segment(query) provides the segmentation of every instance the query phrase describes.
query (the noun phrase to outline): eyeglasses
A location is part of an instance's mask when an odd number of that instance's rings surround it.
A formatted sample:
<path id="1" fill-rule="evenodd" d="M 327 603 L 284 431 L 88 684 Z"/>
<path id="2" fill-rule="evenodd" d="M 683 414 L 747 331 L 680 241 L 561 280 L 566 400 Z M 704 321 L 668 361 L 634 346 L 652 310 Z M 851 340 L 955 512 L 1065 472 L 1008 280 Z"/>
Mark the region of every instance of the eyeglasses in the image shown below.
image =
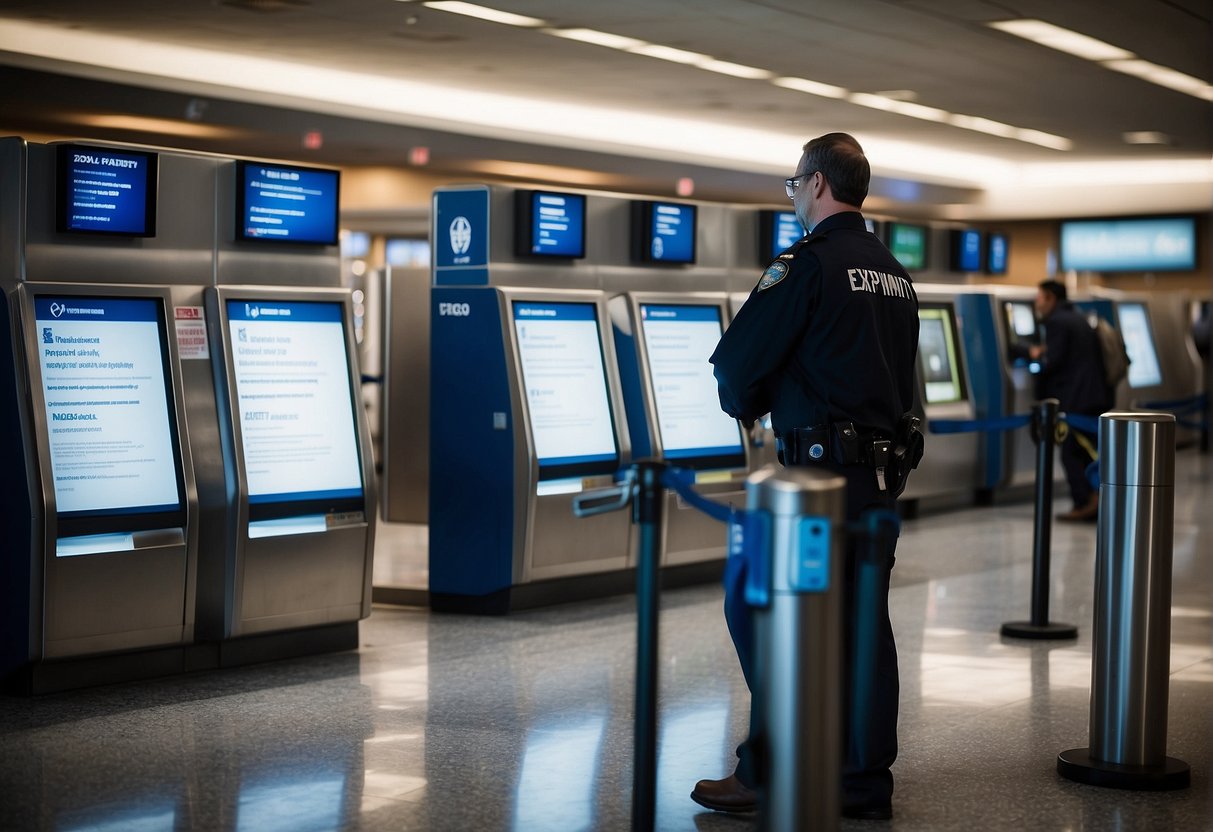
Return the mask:
<path id="1" fill-rule="evenodd" d="M 785 191 L 789 199 L 794 199 L 794 196 L 806 177 L 804 176 L 796 177 L 785 179 Z"/>

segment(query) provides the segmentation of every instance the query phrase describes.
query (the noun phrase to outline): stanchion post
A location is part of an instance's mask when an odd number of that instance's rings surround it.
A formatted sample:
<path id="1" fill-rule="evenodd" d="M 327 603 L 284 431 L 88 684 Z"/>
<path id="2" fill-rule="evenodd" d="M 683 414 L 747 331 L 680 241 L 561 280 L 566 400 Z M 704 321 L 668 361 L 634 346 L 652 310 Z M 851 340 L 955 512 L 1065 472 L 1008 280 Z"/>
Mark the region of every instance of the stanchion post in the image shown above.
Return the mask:
<path id="1" fill-rule="evenodd" d="M 665 498 L 662 477 L 666 465 L 658 461 L 644 460 L 635 464 L 636 478 L 633 500 L 633 520 L 638 530 L 637 601 L 637 645 L 633 796 L 632 828 L 638 832 L 651 832 L 655 825 L 658 661 L 659 572 L 662 518 Z"/>
<path id="2" fill-rule="evenodd" d="M 1049 622 L 1049 592 L 1053 481 L 1054 438 L 1058 423 L 1059 403 L 1057 399 L 1045 399 L 1037 404 L 1035 417 L 1038 428 L 1038 438 L 1036 477 L 1031 614 L 1030 621 L 1007 622 L 1002 625 L 1001 634 L 1007 637 L 1042 640 L 1047 639 L 1076 639 L 1078 634 L 1076 625 Z"/>
<path id="3" fill-rule="evenodd" d="M 768 466 L 747 479 L 747 505 L 750 510 L 764 512 L 770 516 L 770 583 L 769 606 L 755 608 L 755 709 L 759 751 L 760 828 L 767 830 L 838 829 L 841 795 L 841 747 L 840 730 L 842 598 L 845 479 L 808 468 L 776 469 Z"/>
<path id="4" fill-rule="evenodd" d="M 1167 714 L 1170 661 L 1170 622 L 1173 531 L 1175 418 L 1171 414 L 1110 412 L 1100 416 L 1101 471 L 1095 585 L 1089 746 L 1060 753 L 1056 769 L 1066 778 L 1093 785 L 1142 790 L 1180 789 L 1190 785 L 1189 765 L 1166 755 Z"/>

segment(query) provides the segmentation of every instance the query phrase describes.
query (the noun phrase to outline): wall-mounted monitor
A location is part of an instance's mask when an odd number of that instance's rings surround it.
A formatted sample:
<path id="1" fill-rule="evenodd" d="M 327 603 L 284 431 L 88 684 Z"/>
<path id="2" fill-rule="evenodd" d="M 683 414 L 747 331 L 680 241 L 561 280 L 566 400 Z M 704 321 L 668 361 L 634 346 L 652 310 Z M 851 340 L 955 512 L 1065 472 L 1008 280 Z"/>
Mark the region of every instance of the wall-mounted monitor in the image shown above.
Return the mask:
<path id="1" fill-rule="evenodd" d="M 427 239 L 393 238 L 385 241 L 385 262 L 389 265 L 396 267 L 429 267 L 431 263 L 431 246 Z"/>
<path id="2" fill-rule="evenodd" d="M 355 423 L 357 408 L 361 406 L 351 387 L 343 304 L 339 301 L 301 301 L 251 297 L 235 299 L 228 298 L 226 305 L 231 366 L 249 506 L 249 519 L 255 521 L 286 517 L 363 510 L 362 472 Z"/>
<path id="3" fill-rule="evenodd" d="M 911 271 L 925 269 L 927 261 L 927 242 L 928 230 L 926 226 L 899 222 L 888 222 L 887 227 L 887 240 L 890 251 L 907 270 Z"/>
<path id="4" fill-rule="evenodd" d="M 337 245 L 340 171 L 241 160 L 236 162 L 236 224 L 235 235 L 237 240 L 322 245 Z"/>
<path id="5" fill-rule="evenodd" d="M 521 190 L 515 192 L 515 253 L 519 256 L 577 259 L 585 257 L 586 231 L 586 197 L 580 194 Z"/>
<path id="6" fill-rule="evenodd" d="M 57 176 L 56 209 L 57 230 L 64 233 L 86 233 L 134 237 L 155 237 L 158 178 L 158 158 L 156 153 L 76 144 L 57 145 Z"/>
<path id="7" fill-rule="evenodd" d="M 1148 310 L 1144 304 L 1139 302 L 1117 302 L 1116 307 L 1119 327 L 1130 361 L 1128 372 L 1128 383 L 1131 388 L 1141 388 L 1161 385 L 1163 380 Z"/>
<path id="8" fill-rule="evenodd" d="M 613 472 L 618 468 L 619 456 L 596 305 L 592 303 L 515 301 L 512 311 L 518 355 L 540 479 L 544 480 Z"/>
<path id="9" fill-rule="evenodd" d="M 806 232 L 794 211 L 762 211 L 759 215 L 759 265 L 766 265 L 805 236 Z"/>
<path id="10" fill-rule="evenodd" d="M 958 339 L 955 315 L 951 305 L 922 302 L 919 308 L 920 328 L 918 358 L 920 372 L 924 382 L 925 399 L 927 404 L 940 404 L 963 401 L 967 399 L 963 370 L 957 345 Z"/>
<path id="11" fill-rule="evenodd" d="M 695 205 L 681 203 L 642 201 L 632 201 L 632 246 L 634 259 L 643 263 L 690 264 L 695 263 L 696 251 L 696 228 L 697 210 Z"/>
<path id="12" fill-rule="evenodd" d="M 709 359 L 723 333 L 721 309 L 716 305 L 640 304 L 641 322 L 663 456 L 691 468 L 740 468 L 746 465 L 739 422 L 720 410 L 717 385 Z"/>
<path id="13" fill-rule="evenodd" d="M 174 527 L 184 525 L 184 488 L 164 305 L 159 298 L 38 294 L 33 299 L 40 376 L 60 537 Z"/>
<path id="14" fill-rule="evenodd" d="M 1196 218 L 1192 216 L 1097 220 L 1067 221 L 1061 223 L 1061 269 L 1066 270 L 1105 272 L 1150 271 L 1194 271 L 1197 265 Z"/>
<path id="15" fill-rule="evenodd" d="M 340 254 L 342 258 L 347 259 L 368 257 L 370 253 L 371 234 L 365 232 L 344 230 L 339 233 Z"/>
<path id="16" fill-rule="evenodd" d="M 982 233 L 976 229 L 954 229 L 949 231 L 949 267 L 952 271 L 969 273 L 982 271 L 983 259 Z"/>
<path id="17" fill-rule="evenodd" d="M 985 270 L 988 275 L 1005 275 L 1008 269 L 1009 243 L 1007 235 L 1000 232 L 990 232 L 987 236 L 986 245 Z"/>

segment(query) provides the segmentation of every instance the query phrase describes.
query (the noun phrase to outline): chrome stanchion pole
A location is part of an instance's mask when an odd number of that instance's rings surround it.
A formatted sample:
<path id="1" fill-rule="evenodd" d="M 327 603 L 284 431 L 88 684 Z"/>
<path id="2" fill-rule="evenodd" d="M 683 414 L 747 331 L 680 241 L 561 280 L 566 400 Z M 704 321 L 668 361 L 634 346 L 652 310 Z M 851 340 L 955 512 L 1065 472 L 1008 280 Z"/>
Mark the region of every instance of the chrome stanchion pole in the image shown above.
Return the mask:
<path id="1" fill-rule="evenodd" d="M 759 730 L 760 827 L 769 830 L 837 830 L 840 812 L 841 775 L 840 718 L 845 479 L 808 468 L 776 469 L 768 466 L 747 479 L 748 510 L 765 512 L 770 518 L 769 605 L 755 609 L 755 679 L 760 680 L 753 696 Z"/>
<path id="2" fill-rule="evenodd" d="M 1166 756 L 1167 715 L 1170 660 L 1170 613 L 1173 531 L 1175 418 L 1172 414 L 1111 412 L 1101 415 L 1099 430 L 1101 465 L 1092 657 L 1092 684 L 1088 747 L 1061 752 L 1056 766 L 1062 776 L 1084 783 L 1118 788 L 1159 790 L 1185 788 L 1191 783 L 1188 764 Z"/>

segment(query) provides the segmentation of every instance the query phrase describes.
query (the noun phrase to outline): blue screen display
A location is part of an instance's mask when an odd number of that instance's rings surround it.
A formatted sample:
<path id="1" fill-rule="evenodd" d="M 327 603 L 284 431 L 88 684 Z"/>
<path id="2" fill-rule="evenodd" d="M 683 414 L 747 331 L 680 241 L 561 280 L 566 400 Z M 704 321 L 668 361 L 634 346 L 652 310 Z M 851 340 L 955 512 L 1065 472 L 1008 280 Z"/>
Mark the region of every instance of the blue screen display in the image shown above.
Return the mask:
<path id="1" fill-rule="evenodd" d="M 770 259 L 774 259 L 806 235 L 805 231 L 794 212 L 786 211 L 775 211 L 772 217 L 772 236 L 770 248 Z"/>
<path id="2" fill-rule="evenodd" d="M 157 155 L 150 153 L 75 145 L 63 145 L 58 148 L 59 191 L 57 209 L 59 230 L 65 232 L 86 232 L 133 236 L 155 236 L 157 173 Z"/>
<path id="3" fill-rule="evenodd" d="M 696 208 L 692 205 L 656 202 L 649 205 L 651 213 L 647 229 L 646 258 L 654 262 L 677 263 L 693 263 L 695 258 L 696 218 Z"/>
<path id="4" fill-rule="evenodd" d="M 1119 272 L 1128 271 L 1186 271 L 1196 269 L 1196 222 L 1194 216 L 1183 217 L 1074 221 L 1062 222 L 1061 227 L 1061 265 L 1064 270 Z"/>
<path id="5" fill-rule="evenodd" d="M 575 258 L 585 257 L 585 199 L 584 195 L 535 191 L 530 193 L 529 204 L 529 234 L 526 253 L 530 255 Z"/>
<path id="6" fill-rule="evenodd" d="M 242 161 L 237 163 L 237 183 L 238 205 L 236 235 L 238 239 L 329 245 L 336 245 L 338 236 L 339 171 L 296 167 Z"/>
<path id="7" fill-rule="evenodd" d="M 982 265 L 982 258 L 981 233 L 974 229 L 965 229 L 954 232 L 952 236 L 953 256 L 952 266 L 954 271 L 969 272 L 981 271 Z"/>
<path id="8" fill-rule="evenodd" d="M 1006 235 L 1001 233 L 990 233 L 988 236 L 986 266 L 987 273 L 994 275 L 1001 275 L 1007 273 L 1008 259 L 1008 243 Z"/>

